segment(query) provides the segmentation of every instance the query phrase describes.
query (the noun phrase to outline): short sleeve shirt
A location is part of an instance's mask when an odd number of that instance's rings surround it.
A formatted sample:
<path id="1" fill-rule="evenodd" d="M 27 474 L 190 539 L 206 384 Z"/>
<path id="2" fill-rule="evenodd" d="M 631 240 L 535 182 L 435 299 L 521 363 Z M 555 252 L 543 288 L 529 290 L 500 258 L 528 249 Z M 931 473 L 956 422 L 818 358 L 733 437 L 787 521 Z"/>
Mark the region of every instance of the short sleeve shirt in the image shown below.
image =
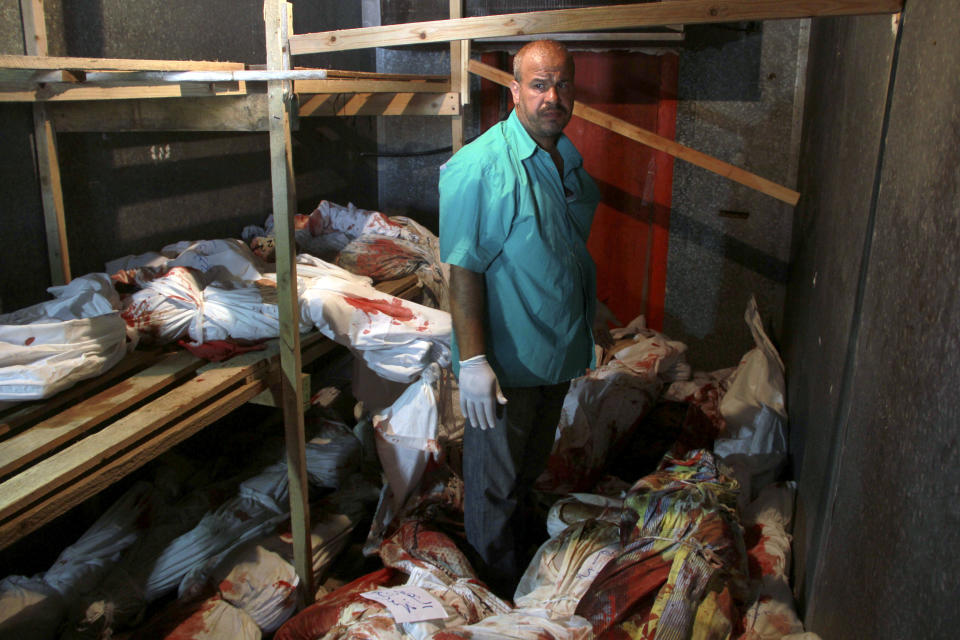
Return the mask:
<path id="1" fill-rule="evenodd" d="M 581 375 L 593 360 L 592 322 L 596 293 L 596 268 L 586 245 L 600 192 L 582 166 L 582 158 L 568 138 L 562 135 L 556 144 L 563 159 L 563 178 L 548 153 L 539 147 L 523 127 L 514 110 L 507 119 L 495 125 L 452 157 L 441 169 L 439 184 L 440 200 L 440 248 L 443 261 L 484 275 L 487 295 L 485 323 L 486 355 L 502 386 L 531 386 L 558 383 Z M 454 335 L 454 364 L 460 360 Z"/>

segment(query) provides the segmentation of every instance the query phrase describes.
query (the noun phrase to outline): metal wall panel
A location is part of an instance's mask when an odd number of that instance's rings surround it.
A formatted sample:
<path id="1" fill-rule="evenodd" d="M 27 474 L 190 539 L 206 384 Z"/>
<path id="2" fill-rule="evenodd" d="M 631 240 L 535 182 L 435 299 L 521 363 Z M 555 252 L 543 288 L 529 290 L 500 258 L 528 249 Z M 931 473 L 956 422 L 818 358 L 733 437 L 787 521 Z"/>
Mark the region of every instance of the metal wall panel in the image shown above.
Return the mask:
<path id="1" fill-rule="evenodd" d="M 960 621 L 955 590 L 960 563 L 954 551 L 960 541 L 960 450 L 957 445 L 960 406 L 953 379 L 960 364 L 960 255 L 960 174 L 957 170 L 960 133 L 959 91 L 960 45 L 955 37 L 960 25 L 952 2 L 907 3 L 888 93 L 870 82 L 884 83 L 881 61 L 890 57 L 896 24 L 889 17 L 825 20 L 816 24 L 816 63 L 811 65 L 811 82 L 820 84 L 812 102 L 804 161 L 819 208 L 803 207 L 797 214 L 804 229 L 797 243 L 798 278 L 791 284 L 791 310 L 804 309 L 793 322 L 791 400 L 793 428 L 804 428 L 799 490 L 807 509 L 807 526 L 797 533 L 798 550 L 806 555 L 806 627 L 826 638 L 952 638 Z M 853 113 L 867 119 L 873 132 L 886 119 L 881 135 L 868 138 Z M 818 349 L 815 338 L 825 330 L 834 342 Z M 845 321 L 850 327 L 846 343 L 837 332 Z M 816 290 L 811 290 L 811 269 L 818 273 Z M 861 237 L 836 235 L 862 228 Z M 803 538 L 813 520 L 816 536 Z M 864 191 L 871 182 L 867 204 Z"/>

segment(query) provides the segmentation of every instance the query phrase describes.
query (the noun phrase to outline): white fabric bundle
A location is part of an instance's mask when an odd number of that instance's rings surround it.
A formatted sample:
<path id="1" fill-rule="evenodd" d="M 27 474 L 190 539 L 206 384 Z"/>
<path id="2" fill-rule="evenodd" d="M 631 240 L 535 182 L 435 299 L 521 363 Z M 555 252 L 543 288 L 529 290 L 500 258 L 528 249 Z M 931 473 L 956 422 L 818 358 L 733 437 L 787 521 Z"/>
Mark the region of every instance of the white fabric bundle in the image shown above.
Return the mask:
<path id="1" fill-rule="evenodd" d="M 523 608 L 514 610 L 508 613 L 488 617 L 477 623 L 456 628 L 442 630 L 429 637 L 450 640 L 457 638 L 469 640 L 590 640 L 594 637 L 592 625 L 584 618 L 574 615 L 564 619 L 553 619 L 547 610 Z"/>
<path id="2" fill-rule="evenodd" d="M 222 599 L 247 613 L 262 631 L 269 633 L 274 631 L 295 612 L 297 605 L 297 590 L 299 579 L 292 565 L 279 555 L 258 545 L 248 545 L 229 554 L 213 574 Z"/>
<path id="3" fill-rule="evenodd" d="M 356 524 L 356 520 L 343 513 L 318 513 L 312 509 L 311 514 L 312 525 L 311 530 L 312 568 L 315 578 L 319 580 L 331 563 L 345 547 L 349 540 L 349 536 Z M 284 531 L 259 540 L 258 545 L 264 549 L 275 553 L 292 566 L 294 562 L 293 540 L 290 531 Z"/>
<path id="4" fill-rule="evenodd" d="M 39 577 L 9 576 L 0 581 L 0 637 L 21 640 L 47 640 L 54 637 L 65 614 L 65 605 L 59 593 Z"/>
<path id="5" fill-rule="evenodd" d="M 232 640 L 260 640 L 262 633 L 254 620 L 244 611 L 230 604 L 217 595 L 205 601 L 198 611 L 187 618 L 164 637 L 180 640 L 222 640 L 228 638 Z"/>
<path id="6" fill-rule="evenodd" d="M 653 346 L 646 360 L 634 352 L 629 359 L 631 367 L 616 359 L 581 377 L 573 380 L 564 401 L 553 449 L 545 470 L 535 483 L 538 489 L 555 493 L 565 493 L 584 489 L 591 486 L 606 463 L 611 447 L 654 406 L 663 384 L 656 373 L 660 356 L 664 353 L 657 344 L 644 341 L 630 348 L 641 350 L 648 345 Z M 643 374 L 637 370 L 641 361 L 647 363 Z"/>
<path id="7" fill-rule="evenodd" d="M 556 501 L 549 510 L 546 524 L 548 535 L 552 538 L 558 535 L 570 526 L 587 519 L 594 519 L 614 523 L 619 523 L 621 510 L 623 505 L 623 499 L 601 495 L 581 493 L 574 493 Z"/>
<path id="8" fill-rule="evenodd" d="M 373 418 L 377 449 L 392 497 L 392 505 L 394 512 L 398 511 L 416 487 L 431 454 L 436 455 L 440 452 L 437 440 L 438 426 L 437 395 L 434 386 L 439 378 L 440 370 L 435 363 L 424 370 L 420 380 L 409 387 L 391 407 Z"/>
<path id="9" fill-rule="evenodd" d="M 518 608 L 541 608 L 547 610 L 552 618 L 563 618 L 573 615 L 580 600 L 604 565 L 619 553 L 619 526 L 615 523 L 592 520 L 584 520 L 569 527 L 558 535 L 545 542 L 536 553 L 518 584 L 514 600 Z"/>
<path id="10" fill-rule="evenodd" d="M 359 471 L 361 460 L 361 443 L 350 428 L 343 423 L 321 418 L 319 431 L 306 443 L 305 450 L 307 469 L 310 483 L 314 486 L 328 488 L 339 488 L 354 473 Z"/>
<path id="11" fill-rule="evenodd" d="M 747 550 L 751 567 L 751 582 L 755 588 L 756 598 L 743 615 L 744 632 L 739 640 L 780 640 L 787 634 L 801 634 L 804 629 L 796 611 L 789 580 L 791 553 L 791 540 L 790 531 L 796 488 L 796 482 L 768 484 L 744 511 L 742 520 L 748 534 L 748 540 L 756 537 L 756 543 Z M 757 570 L 760 574 L 759 579 L 754 574 Z"/>
<path id="12" fill-rule="evenodd" d="M 35 400 L 49 397 L 81 380 L 96 376 L 114 366 L 126 353 L 126 327 L 118 312 L 119 299 L 108 276 L 104 272 L 77 277 L 67 285 L 47 288 L 55 299 L 0 316 L 0 400 Z"/>
<path id="13" fill-rule="evenodd" d="M 238 239 L 217 239 L 213 240 L 185 241 L 166 246 L 160 251 L 166 255 L 177 255 L 165 265 L 167 269 L 178 266 L 187 267 L 203 273 L 212 272 L 217 279 L 227 279 L 226 274 L 238 281 L 251 282 L 261 279 L 267 271 L 267 266 L 248 246 Z"/>
<path id="14" fill-rule="evenodd" d="M 211 571 L 225 553 L 246 541 L 271 531 L 286 518 L 288 489 L 287 472 L 285 464 L 274 464 L 260 474 L 242 483 L 236 495 L 215 510 L 207 513 L 193 529 L 175 539 L 157 558 L 146 584 L 146 599 L 151 601 L 165 594 L 180 583 L 180 595 L 206 583 Z"/>
<path id="15" fill-rule="evenodd" d="M 61 594 L 69 604 L 79 595 L 93 590 L 99 583 L 125 550 L 132 545 L 143 528 L 143 516 L 153 501 L 153 486 L 147 483 L 137 482 L 121 498 L 111 505 L 77 541 L 62 551 L 55 562 L 44 575 L 44 580 Z"/>
<path id="16" fill-rule="evenodd" d="M 213 282 L 202 290 L 202 314 L 195 317 L 188 327 L 188 335 L 192 342 L 199 343 L 230 338 L 249 340 L 260 340 L 277 337 L 279 333 L 279 312 L 275 274 L 263 277 L 258 283 L 249 283 L 239 286 Z M 298 330 L 301 334 L 309 332 L 313 324 L 301 313 Z M 298 290 L 302 293 L 305 287 L 304 281 L 298 277 Z"/>
<path id="17" fill-rule="evenodd" d="M 744 316 L 757 346 L 745 354 L 729 381 L 729 387 L 720 400 L 719 410 L 727 425 L 724 437 L 715 441 L 714 450 L 724 463 L 732 467 L 736 478 L 741 486 L 741 507 L 756 494 L 756 489 L 762 488 L 776 477 L 785 461 L 787 449 L 784 366 L 775 348 L 764 330 L 755 298 L 751 297 Z"/>
<path id="18" fill-rule="evenodd" d="M 348 346 L 360 355 L 379 376 L 398 382 L 410 382 L 416 379 L 424 367 L 435 361 L 445 368 L 450 364 L 451 319 L 449 313 L 400 299 L 381 292 L 369 285 L 356 285 L 341 279 L 320 278 L 308 286 L 301 296 L 301 304 L 308 309 L 309 316 L 319 331 L 336 342 Z"/>
<path id="19" fill-rule="evenodd" d="M 203 314 L 203 283 L 199 272 L 181 266 L 172 268 L 162 275 L 151 279 L 140 273 L 136 279 L 141 288 L 124 300 L 123 318 L 130 327 L 134 328 L 145 342 L 163 344 L 175 341 L 186 336 L 192 323 L 202 324 Z"/>

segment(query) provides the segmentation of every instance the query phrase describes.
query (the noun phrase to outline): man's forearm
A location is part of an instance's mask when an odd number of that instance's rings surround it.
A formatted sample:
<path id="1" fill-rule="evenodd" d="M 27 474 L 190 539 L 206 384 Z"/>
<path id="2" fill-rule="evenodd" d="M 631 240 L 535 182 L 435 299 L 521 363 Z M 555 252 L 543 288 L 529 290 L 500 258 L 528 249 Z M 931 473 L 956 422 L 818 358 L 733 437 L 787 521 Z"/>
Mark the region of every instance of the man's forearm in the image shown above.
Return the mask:
<path id="1" fill-rule="evenodd" d="M 456 335 L 461 361 L 486 352 L 484 332 L 484 321 L 486 305 L 486 295 L 484 275 L 451 264 L 450 271 L 450 304 L 452 321 Z"/>

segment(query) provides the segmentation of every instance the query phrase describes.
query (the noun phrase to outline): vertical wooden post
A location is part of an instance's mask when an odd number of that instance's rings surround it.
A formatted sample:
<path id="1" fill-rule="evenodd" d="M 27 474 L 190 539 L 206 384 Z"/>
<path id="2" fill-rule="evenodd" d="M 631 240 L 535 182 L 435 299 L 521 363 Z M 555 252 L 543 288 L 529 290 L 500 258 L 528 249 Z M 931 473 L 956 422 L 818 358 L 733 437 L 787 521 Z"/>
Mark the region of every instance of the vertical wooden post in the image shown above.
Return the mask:
<path id="1" fill-rule="evenodd" d="M 33 103 L 34 125 L 34 140 L 45 225 L 51 280 L 52 285 L 61 285 L 70 281 L 69 255 L 65 227 L 65 217 L 55 132 L 44 103 Z M 48 55 L 48 48 L 42 0 L 20 0 L 26 55 Z"/>
<path id="2" fill-rule="evenodd" d="M 460 92 L 461 106 L 466 103 L 463 91 L 463 80 L 470 75 L 464 71 L 463 55 L 464 49 L 461 41 L 450 41 L 450 92 Z M 452 150 L 455 154 L 463 145 L 464 136 L 463 129 L 462 108 L 461 114 L 451 117 Z M 462 0 L 449 0 L 450 18 L 462 18 Z"/>
<path id="3" fill-rule="evenodd" d="M 291 520 L 295 567 L 301 583 L 302 594 L 307 603 L 312 603 L 315 595 L 313 580 L 308 487 L 304 440 L 305 436 L 303 412 L 304 400 L 300 382 L 302 369 L 299 334 L 299 309 L 297 291 L 293 221 L 296 205 L 291 136 L 291 112 L 292 84 L 288 81 L 268 81 L 269 126 L 272 186 L 280 330 L 281 378 L 290 496 Z M 291 15 L 286 0 L 264 0 L 267 65 L 268 70 L 290 70 L 289 40 Z"/>

